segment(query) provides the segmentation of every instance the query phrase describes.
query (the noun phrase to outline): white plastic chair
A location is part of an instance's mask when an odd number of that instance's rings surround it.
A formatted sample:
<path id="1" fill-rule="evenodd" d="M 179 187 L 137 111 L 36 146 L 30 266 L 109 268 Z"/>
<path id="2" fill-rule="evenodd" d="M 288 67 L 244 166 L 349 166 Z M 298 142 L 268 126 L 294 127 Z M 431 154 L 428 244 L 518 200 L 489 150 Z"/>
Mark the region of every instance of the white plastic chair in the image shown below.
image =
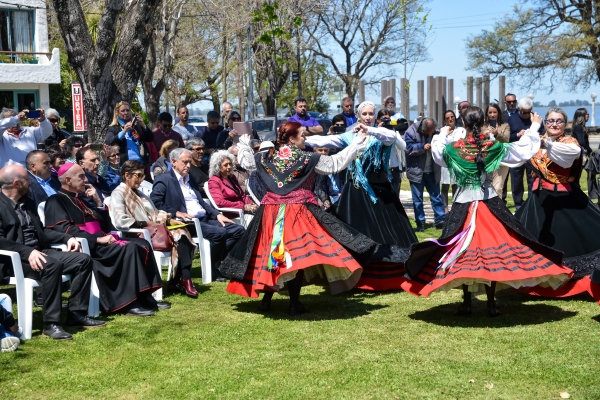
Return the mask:
<path id="1" fill-rule="evenodd" d="M 150 182 L 144 180 L 140 185 L 139 190 L 144 194 L 147 196 L 150 196 L 153 186 Z"/>
<path id="2" fill-rule="evenodd" d="M 236 213 L 240 215 L 238 218 L 233 218 L 234 222 L 245 227 L 246 227 L 248 222 L 245 217 L 245 213 L 244 213 L 243 209 L 232 208 L 220 207 L 217 206 L 209 190 L 208 182 L 205 182 L 203 187 L 205 192 L 208 197 L 208 199 L 212 206 L 219 211 L 224 212 Z"/>
<path id="3" fill-rule="evenodd" d="M 203 238 L 200 222 L 198 218 L 192 218 L 197 232 L 197 236 L 192 238 L 199 249 L 201 264 L 202 276 L 202 280 L 203 284 L 208 284 L 212 282 L 212 267 L 210 246 L 210 242 L 206 239 Z"/>
<path id="4" fill-rule="evenodd" d="M 100 309 L 99 306 L 99 290 L 96 281 L 95 276 L 92 272 L 91 286 L 90 291 L 90 297 L 88 309 L 88 315 L 91 317 L 98 317 Z M 37 209 L 39 217 L 43 226 L 45 226 L 45 202 L 41 202 L 38 206 L 38 209 Z M 89 255 L 91 255 L 87 239 L 83 238 L 75 238 L 79 241 L 82 248 L 82 253 Z M 66 251 L 67 249 L 66 245 L 62 244 L 55 244 L 51 247 L 62 251 Z"/>

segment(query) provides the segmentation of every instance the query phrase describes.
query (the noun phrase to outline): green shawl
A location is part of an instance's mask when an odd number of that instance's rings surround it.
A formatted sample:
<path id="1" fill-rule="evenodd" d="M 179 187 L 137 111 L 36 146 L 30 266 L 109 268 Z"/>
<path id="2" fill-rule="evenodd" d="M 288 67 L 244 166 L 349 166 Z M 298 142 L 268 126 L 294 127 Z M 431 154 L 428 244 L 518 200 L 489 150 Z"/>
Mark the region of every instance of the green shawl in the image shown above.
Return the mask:
<path id="1" fill-rule="evenodd" d="M 481 184 L 481 176 L 483 172 L 475 161 L 478 150 L 477 146 L 471 144 L 464 140 L 459 141 L 447 144 L 443 152 L 443 157 L 451 176 L 459 186 L 464 187 L 479 188 Z M 482 153 L 485 161 L 485 172 L 489 174 L 500 167 L 500 164 L 508 148 L 508 144 L 496 141 L 491 141 L 487 140 L 484 144 Z"/>

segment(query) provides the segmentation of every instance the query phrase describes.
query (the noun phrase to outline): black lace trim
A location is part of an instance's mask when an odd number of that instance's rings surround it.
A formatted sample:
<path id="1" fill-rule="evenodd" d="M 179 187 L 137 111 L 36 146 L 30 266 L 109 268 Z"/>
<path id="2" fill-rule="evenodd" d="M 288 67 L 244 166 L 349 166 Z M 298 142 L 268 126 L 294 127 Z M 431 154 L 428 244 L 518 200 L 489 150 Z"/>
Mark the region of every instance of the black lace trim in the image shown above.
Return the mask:
<path id="1" fill-rule="evenodd" d="M 572 279 L 579 279 L 592 274 L 596 270 L 600 270 L 600 250 L 595 251 L 595 252 L 581 256 L 566 258 L 563 260 L 563 264 L 574 271 L 574 275 Z"/>
<path id="2" fill-rule="evenodd" d="M 411 254 L 411 248 L 402 248 L 396 245 L 378 244 L 372 257 L 370 261 L 379 261 L 393 263 L 405 263 Z"/>
<path id="3" fill-rule="evenodd" d="M 322 226 L 324 227 L 333 238 L 346 248 L 356 253 L 362 254 L 367 252 L 373 248 L 376 244 L 374 241 L 338 219 L 333 215 L 322 210 L 317 206 L 311 203 L 307 203 L 306 205 L 308 209 Z"/>

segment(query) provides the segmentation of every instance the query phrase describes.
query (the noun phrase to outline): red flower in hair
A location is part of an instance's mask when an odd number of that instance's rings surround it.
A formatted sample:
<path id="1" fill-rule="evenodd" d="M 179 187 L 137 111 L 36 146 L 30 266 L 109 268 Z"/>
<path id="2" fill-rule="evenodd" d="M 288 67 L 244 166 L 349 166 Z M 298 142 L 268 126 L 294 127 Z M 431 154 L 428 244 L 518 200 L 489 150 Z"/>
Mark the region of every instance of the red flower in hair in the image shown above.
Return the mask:
<path id="1" fill-rule="evenodd" d="M 279 150 L 277 154 L 279 158 L 286 159 L 290 158 L 292 156 L 292 152 L 290 148 L 288 146 L 284 146 Z"/>
<path id="2" fill-rule="evenodd" d="M 472 136 L 468 138 L 468 143 L 470 144 L 474 144 L 475 142 L 474 138 Z"/>

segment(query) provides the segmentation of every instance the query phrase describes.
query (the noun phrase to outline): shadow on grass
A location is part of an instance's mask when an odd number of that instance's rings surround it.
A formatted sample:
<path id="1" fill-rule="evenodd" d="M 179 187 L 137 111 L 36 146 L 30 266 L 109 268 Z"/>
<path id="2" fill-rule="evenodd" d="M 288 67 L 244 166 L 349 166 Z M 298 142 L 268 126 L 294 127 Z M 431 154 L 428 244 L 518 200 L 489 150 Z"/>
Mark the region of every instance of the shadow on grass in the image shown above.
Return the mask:
<path id="1" fill-rule="evenodd" d="M 472 308 L 473 312 L 472 317 L 466 317 L 453 315 L 461 303 L 456 303 L 440 305 L 426 310 L 416 312 L 408 316 L 409 318 L 442 326 L 455 327 L 493 327 L 498 328 L 511 327 L 525 325 L 538 325 L 550 322 L 554 322 L 573 317 L 578 313 L 564 310 L 559 307 L 545 304 L 531 304 L 513 303 L 504 305 L 498 304 L 503 314 L 495 318 L 490 318 L 487 313 L 486 302 L 473 299 Z"/>
<path id="2" fill-rule="evenodd" d="M 262 312 L 258 310 L 259 305 L 262 298 L 254 301 L 245 301 L 233 304 L 234 310 L 241 312 L 256 314 L 262 314 L 266 318 L 277 320 L 330 320 L 351 319 L 370 314 L 377 310 L 389 307 L 388 305 L 370 304 L 365 303 L 362 299 L 354 297 L 341 295 L 331 296 L 324 294 L 302 294 L 299 299 L 303 305 L 310 310 L 310 312 L 295 316 L 288 315 L 289 300 L 287 296 L 276 294 L 272 299 L 270 312 Z"/>

